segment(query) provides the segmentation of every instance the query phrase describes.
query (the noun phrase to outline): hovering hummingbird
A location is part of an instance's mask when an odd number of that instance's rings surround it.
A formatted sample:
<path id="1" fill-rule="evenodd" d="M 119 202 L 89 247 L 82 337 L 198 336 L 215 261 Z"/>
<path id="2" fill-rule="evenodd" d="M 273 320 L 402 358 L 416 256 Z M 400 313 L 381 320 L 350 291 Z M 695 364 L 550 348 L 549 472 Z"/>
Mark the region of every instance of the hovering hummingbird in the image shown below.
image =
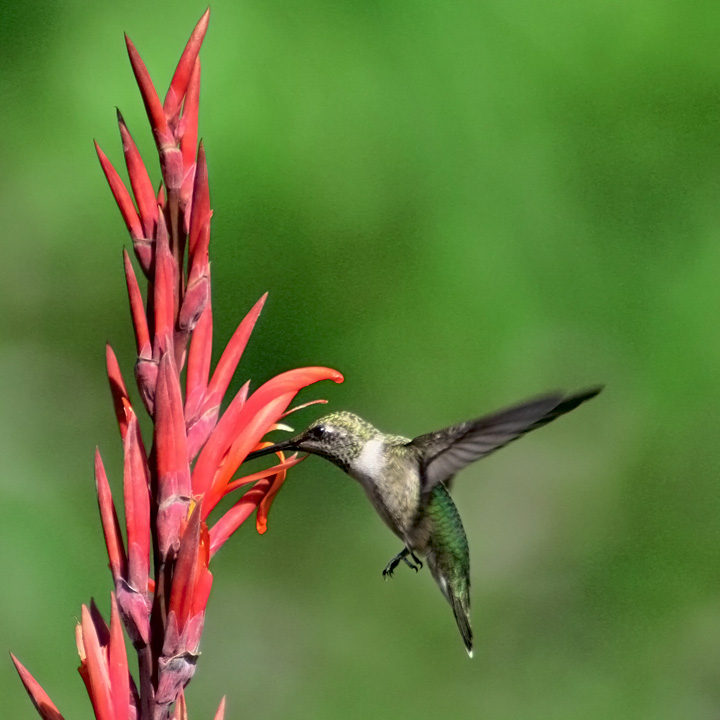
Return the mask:
<path id="1" fill-rule="evenodd" d="M 472 658 L 472 633 L 469 616 L 470 605 L 469 552 L 467 539 L 459 513 L 448 491 L 451 479 L 468 464 L 488 455 L 528 432 L 545 425 L 597 395 L 602 388 L 596 387 L 570 395 L 552 393 L 492 414 L 410 439 L 383 433 L 353 413 L 343 411 L 327 415 L 313 422 L 305 431 L 290 439 L 251 453 L 247 460 L 279 451 L 295 450 L 321 456 L 331 461 L 360 483 L 377 512 L 390 529 L 402 540 L 404 547 L 386 566 L 382 574 L 388 579 L 401 561 L 417 572 L 423 565 L 420 557 L 426 558 L 431 573 L 451 607 L 468 654 Z"/>

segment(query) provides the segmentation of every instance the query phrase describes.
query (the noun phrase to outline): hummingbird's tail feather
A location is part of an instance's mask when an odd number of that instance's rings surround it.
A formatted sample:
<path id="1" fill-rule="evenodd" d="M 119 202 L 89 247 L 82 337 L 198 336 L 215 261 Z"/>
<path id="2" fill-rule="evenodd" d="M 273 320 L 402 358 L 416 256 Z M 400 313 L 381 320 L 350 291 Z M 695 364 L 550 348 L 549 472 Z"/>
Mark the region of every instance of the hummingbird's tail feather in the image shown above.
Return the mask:
<path id="1" fill-rule="evenodd" d="M 466 602 L 465 604 L 461 598 L 451 595 L 449 599 L 458 628 L 460 632 L 469 657 L 473 658 L 473 636 L 469 616 L 469 609 Z"/>

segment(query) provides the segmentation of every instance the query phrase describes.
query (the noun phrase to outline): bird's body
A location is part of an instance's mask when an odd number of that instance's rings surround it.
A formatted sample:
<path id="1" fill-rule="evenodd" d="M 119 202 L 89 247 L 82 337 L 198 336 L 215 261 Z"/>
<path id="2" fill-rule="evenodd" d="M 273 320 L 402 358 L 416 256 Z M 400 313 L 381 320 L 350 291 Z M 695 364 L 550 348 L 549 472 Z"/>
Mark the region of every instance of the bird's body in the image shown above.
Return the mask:
<path id="1" fill-rule="evenodd" d="M 558 393 L 545 396 L 499 412 L 411 439 L 396 435 L 384 434 L 355 414 L 343 411 L 328 415 L 313 422 L 303 433 L 289 440 L 252 453 L 249 457 L 255 457 L 280 450 L 295 449 L 324 457 L 340 467 L 361 485 L 379 516 L 403 543 L 403 550 L 389 562 L 382 574 L 388 578 L 401 560 L 417 571 L 422 565 L 419 557 L 425 558 L 433 577 L 451 606 L 468 653 L 472 657 L 472 634 L 469 617 L 470 605 L 470 568 L 468 543 L 460 516 L 447 488 L 454 475 L 468 464 L 496 450 L 529 431 L 544 425 L 596 395 L 600 390 L 596 388 L 566 397 Z"/>

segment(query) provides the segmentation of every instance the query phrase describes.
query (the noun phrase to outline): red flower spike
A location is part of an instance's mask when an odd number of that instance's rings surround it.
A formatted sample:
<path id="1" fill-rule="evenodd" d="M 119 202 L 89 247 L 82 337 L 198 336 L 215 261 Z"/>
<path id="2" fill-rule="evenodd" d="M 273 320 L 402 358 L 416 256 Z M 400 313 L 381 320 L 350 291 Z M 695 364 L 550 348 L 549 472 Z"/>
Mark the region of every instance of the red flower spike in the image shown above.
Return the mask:
<path id="1" fill-rule="evenodd" d="M 93 707 L 97 720 L 114 720 L 110 681 L 105 655 L 100 645 L 95 625 L 87 606 L 83 604 L 82 608 L 81 631 L 81 637 L 83 652 L 85 656 L 84 661 L 81 654 L 81 665 L 85 667 L 87 675 Z"/>
<path id="2" fill-rule="evenodd" d="M 96 448 L 95 461 L 95 474 L 99 508 L 112 577 L 116 583 L 127 576 L 127 557 L 125 551 L 120 527 L 106 474 L 99 451 Z"/>
<path id="3" fill-rule="evenodd" d="M 124 154 L 129 177 L 143 229 L 145 238 L 152 238 L 158 213 L 154 189 L 136 145 L 125 123 L 121 112 L 117 109 L 117 117 L 122 140 Z"/>
<path id="4" fill-rule="evenodd" d="M 234 374 L 236 368 L 246 347 L 257 320 L 267 298 L 266 292 L 257 302 L 241 322 L 228 343 L 218 362 L 208 387 L 203 409 L 205 411 L 220 405 Z"/>
<path id="5" fill-rule="evenodd" d="M 233 430 L 237 425 L 246 401 L 249 385 L 248 381 L 237 393 L 210 434 L 206 442 L 200 442 L 200 438 L 195 439 L 194 444 L 203 447 L 192 472 L 193 494 L 202 498 L 208 491 L 214 475 L 228 449 Z M 205 415 L 203 415 L 191 429 L 201 435 L 205 424 Z M 211 416 L 210 422 L 214 427 L 215 419 Z M 207 509 L 205 517 L 211 511 Z"/>
<path id="6" fill-rule="evenodd" d="M 157 525 L 158 541 L 161 558 L 165 558 L 171 549 L 177 550 L 180 545 L 180 529 L 187 517 L 189 503 L 192 493 L 181 391 L 178 373 L 171 355 L 166 352 L 161 359 L 158 373 L 155 400 L 155 442 L 157 465 Z"/>
<path id="7" fill-rule="evenodd" d="M 192 207 L 188 240 L 189 255 L 191 267 L 194 263 L 195 252 L 201 232 L 210 219 L 212 213 L 210 205 L 208 171 L 206 157 L 203 144 L 201 141 L 197 156 L 197 165 L 194 180 L 192 196 Z"/>
<path id="8" fill-rule="evenodd" d="M 258 482 L 254 487 L 249 490 L 220 518 L 210 530 L 210 552 L 211 558 L 216 553 L 235 531 L 239 528 L 258 506 L 272 485 L 272 481 L 268 478 Z"/>
<path id="9" fill-rule="evenodd" d="M 179 114 L 181 102 L 186 93 L 199 51 L 208 27 L 210 11 L 209 7 L 203 14 L 194 29 L 186 45 L 176 69 L 163 105 L 163 109 L 166 117 L 170 120 Z"/>
<path id="10" fill-rule="evenodd" d="M 108 664 L 114 714 L 114 720 L 130 720 L 136 716 L 138 708 L 132 708 L 132 714 L 130 704 L 131 692 L 128 662 L 124 637 L 115 595 L 111 592 L 111 610 L 110 633 L 108 652 Z"/>
<path id="11" fill-rule="evenodd" d="M 152 353 L 149 330 L 142 296 L 130 258 L 126 250 L 123 252 L 126 281 L 134 332 L 136 340 L 136 344 L 138 357 L 148 359 L 152 357 Z"/>
<path id="12" fill-rule="evenodd" d="M 132 239 L 138 239 L 143 237 L 143 229 L 141 223 L 129 192 L 115 169 L 99 146 L 97 142 L 94 142 L 98 157 L 114 198 L 119 208 Z"/>
<path id="13" fill-rule="evenodd" d="M 163 108 L 146 67 L 133 43 L 126 33 L 125 38 L 128 54 L 135 77 L 139 87 L 158 148 L 164 143 L 172 143 L 173 139 L 168 127 L 165 114 Z"/>
<path id="14" fill-rule="evenodd" d="M 129 405 L 128 429 L 124 444 L 124 491 L 128 564 L 127 581 L 130 588 L 143 595 L 146 593 L 149 575 L 150 523 L 149 471 L 143 445 L 140 436 L 138 420 Z"/>
<path id="15" fill-rule="evenodd" d="M 175 280 L 178 270 L 169 248 L 167 230 L 161 214 L 159 219 L 156 246 L 155 259 L 154 294 L 155 332 L 153 347 L 153 358 L 159 360 L 163 353 L 173 349 L 172 341 L 173 337 L 175 312 Z"/>
<path id="16" fill-rule="evenodd" d="M 228 429 L 229 433 L 222 439 L 230 445 L 213 479 L 204 503 L 204 510 L 207 514 L 217 503 L 222 496 L 226 485 L 236 470 L 248 454 L 285 410 L 300 389 L 319 380 L 330 379 L 338 383 L 343 381 L 343 376 L 338 372 L 329 368 L 319 367 L 310 367 L 288 371 L 268 381 L 251 396 L 240 412 L 237 425 Z M 212 434 L 219 433 L 221 422 Z"/>
<path id="17" fill-rule="evenodd" d="M 218 710 L 213 720 L 224 720 L 225 707 L 226 703 L 226 698 L 224 695 L 219 705 Z"/>
<path id="18" fill-rule="evenodd" d="M 63 717 L 57 708 L 43 689 L 31 674 L 14 655 L 10 652 L 12 661 L 29 696 L 40 716 L 45 720 L 63 720 Z"/>
<path id="19" fill-rule="evenodd" d="M 106 343 L 106 364 L 111 393 L 117 421 L 120 429 L 121 438 L 124 438 L 127 430 L 127 421 L 124 404 L 130 399 L 120 370 L 118 361 L 110 345 Z"/>

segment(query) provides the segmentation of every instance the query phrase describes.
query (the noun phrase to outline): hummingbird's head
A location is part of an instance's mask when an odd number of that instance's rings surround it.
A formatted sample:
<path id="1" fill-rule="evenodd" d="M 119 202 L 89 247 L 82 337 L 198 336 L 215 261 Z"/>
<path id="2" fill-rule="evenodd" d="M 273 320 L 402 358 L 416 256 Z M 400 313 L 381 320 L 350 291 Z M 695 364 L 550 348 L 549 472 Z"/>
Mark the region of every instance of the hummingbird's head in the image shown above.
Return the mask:
<path id="1" fill-rule="evenodd" d="M 322 417 L 311 423 L 309 427 L 290 441 L 291 446 L 295 449 L 324 457 L 342 468 L 347 470 L 352 461 L 360 454 L 366 442 L 380 434 L 378 430 L 355 414 L 345 411 L 341 411 Z"/>
<path id="2" fill-rule="evenodd" d="M 278 451 L 294 450 L 310 453 L 324 457 L 347 471 L 353 460 L 359 456 L 366 443 L 382 433 L 353 413 L 343 411 L 330 414 L 316 420 L 303 432 L 292 438 L 250 453 L 245 460 L 249 460 Z"/>

